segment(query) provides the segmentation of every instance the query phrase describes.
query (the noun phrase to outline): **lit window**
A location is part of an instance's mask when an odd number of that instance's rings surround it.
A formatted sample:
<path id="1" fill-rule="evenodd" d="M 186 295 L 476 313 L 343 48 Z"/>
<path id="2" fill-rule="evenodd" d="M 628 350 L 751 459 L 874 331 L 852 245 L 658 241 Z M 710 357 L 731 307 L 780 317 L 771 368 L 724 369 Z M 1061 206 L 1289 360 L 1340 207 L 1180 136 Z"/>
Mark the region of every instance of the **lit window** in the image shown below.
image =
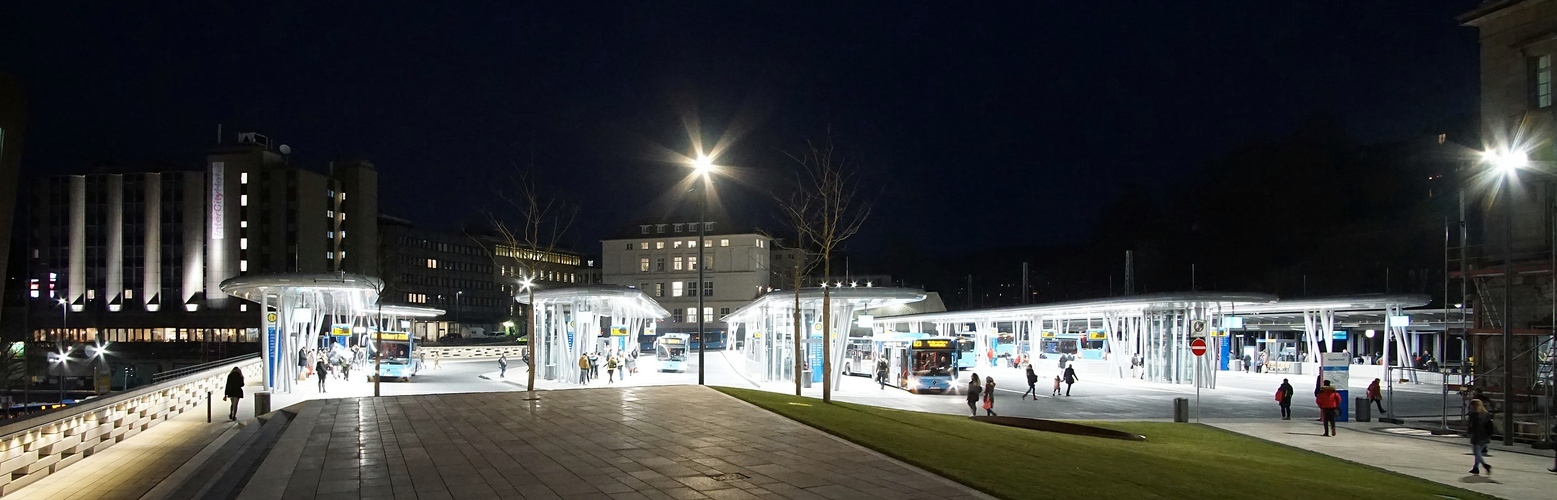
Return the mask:
<path id="1" fill-rule="evenodd" d="M 709 247 L 713 246 L 713 240 L 709 239 L 704 242 L 704 247 Z"/>
<path id="2" fill-rule="evenodd" d="M 665 286 L 663 282 L 659 282 L 661 283 L 656 283 L 654 289 L 654 293 L 656 297 L 664 297 L 665 291 Z"/>
<path id="3" fill-rule="evenodd" d="M 328 253 L 327 251 L 327 259 L 334 259 L 334 253 L 333 251 L 329 251 Z"/>
<path id="4" fill-rule="evenodd" d="M 697 246 L 697 241 L 695 240 L 689 240 L 687 243 L 688 248 L 696 248 Z"/>
<path id="5" fill-rule="evenodd" d="M 756 242 L 756 246 L 760 248 L 763 248 L 765 244 L 763 240 L 757 238 Z"/>
<path id="6" fill-rule="evenodd" d="M 436 259 L 427 259 L 425 264 L 427 268 L 434 269 L 438 268 L 438 263 Z"/>
<path id="7" fill-rule="evenodd" d="M 240 260 L 240 272 L 246 272 L 248 267 L 247 264 L 247 260 Z"/>
<path id="8" fill-rule="evenodd" d="M 247 184 L 248 182 L 248 173 L 246 172 L 242 172 L 244 173 L 240 173 L 240 184 Z"/>
<path id="9" fill-rule="evenodd" d="M 347 215 L 345 212 L 341 212 L 340 215 L 340 219 L 341 221 L 345 221 Z"/>
<path id="10" fill-rule="evenodd" d="M 658 241 L 656 242 L 655 243 L 655 248 L 658 249 L 664 249 L 664 242 L 662 241 Z"/>
<path id="11" fill-rule="evenodd" d="M 240 206 L 247 206 L 248 204 L 248 199 L 246 194 L 242 195 L 240 195 Z"/>
<path id="12" fill-rule="evenodd" d="M 126 289 L 125 291 L 124 289 L 124 298 L 127 299 L 133 299 L 134 297 L 134 290 L 130 289 Z"/>
<path id="13" fill-rule="evenodd" d="M 86 298 L 89 300 L 95 300 L 95 290 L 92 289 L 88 289 L 86 293 Z"/>
<path id="14" fill-rule="evenodd" d="M 240 228 L 247 228 L 248 226 L 247 220 L 240 220 Z"/>
<path id="15" fill-rule="evenodd" d="M 643 250 L 647 250 L 648 248 L 648 242 L 641 242 L 640 245 L 640 249 Z"/>
<path id="16" fill-rule="evenodd" d="M 1552 106 L 1552 55 L 1546 54 L 1531 59 L 1531 94 L 1533 106 L 1537 108 L 1546 108 Z"/>
<path id="17" fill-rule="evenodd" d="M 683 241 L 677 240 L 673 242 L 673 248 L 681 248 L 682 242 Z"/>
<path id="18" fill-rule="evenodd" d="M 335 237 L 335 233 L 332 231 L 327 231 L 327 239 L 332 239 Z"/>
<path id="19" fill-rule="evenodd" d="M 684 283 L 679 281 L 675 282 L 672 282 L 672 297 L 679 297 L 683 296 L 684 288 Z"/>
<path id="20" fill-rule="evenodd" d="M 241 250 L 245 250 L 248 248 L 247 239 L 248 238 L 240 238 L 239 243 L 241 244 L 239 245 Z"/>
<path id="21" fill-rule="evenodd" d="M 688 322 L 697 322 L 698 320 L 697 308 L 694 307 L 686 309 L 686 317 Z"/>
<path id="22" fill-rule="evenodd" d="M 688 266 L 687 270 L 692 271 L 697 270 L 697 263 L 698 265 L 697 257 L 693 256 L 687 258 Z"/>
<path id="23" fill-rule="evenodd" d="M 729 240 L 727 239 L 721 239 L 720 242 L 720 246 L 723 247 L 728 247 L 729 245 Z"/>
<path id="24" fill-rule="evenodd" d="M 706 321 L 713 321 L 712 307 L 705 307 L 703 311 L 703 315 Z"/>
<path id="25" fill-rule="evenodd" d="M 327 210 L 326 213 L 327 218 L 334 218 L 334 211 L 332 210 Z"/>
<path id="26" fill-rule="evenodd" d="M 345 230 L 341 230 L 339 234 L 340 236 L 340 238 L 344 239 L 346 236 L 346 232 Z"/>
<path id="27" fill-rule="evenodd" d="M 347 258 L 346 257 L 346 251 L 344 250 L 343 249 L 340 253 L 340 257 L 343 259 Z"/>
<path id="28" fill-rule="evenodd" d="M 347 194 L 346 192 L 341 192 L 340 195 L 340 200 L 345 202 Z"/>
<path id="29" fill-rule="evenodd" d="M 649 259 L 645 257 L 640 259 L 640 272 L 649 272 Z"/>
<path id="30" fill-rule="evenodd" d="M 673 258 L 673 270 L 678 271 L 683 270 L 683 257 L 678 256 Z"/>

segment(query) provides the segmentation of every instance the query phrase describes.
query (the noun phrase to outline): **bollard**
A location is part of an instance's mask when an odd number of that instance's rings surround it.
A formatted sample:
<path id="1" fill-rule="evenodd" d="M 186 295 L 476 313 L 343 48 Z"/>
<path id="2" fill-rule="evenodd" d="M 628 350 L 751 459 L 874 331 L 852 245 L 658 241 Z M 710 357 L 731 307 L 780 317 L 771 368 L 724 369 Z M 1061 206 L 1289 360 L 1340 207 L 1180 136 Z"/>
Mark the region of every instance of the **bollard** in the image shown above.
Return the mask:
<path id="1" fill-rule="evenodd" d="M 212 392 L 208 390 L 207 395 L 207 419 L 208 423 L 212 423 Z"/>
<path id="2" fill-rule="evenodd" d="M 255 393 L 254 394 L 254 398 L 255 416 L 263 415 L 270 412 L 270 401 L 271 393 L 264 391 L 260 391 Z"/>
<path id="3" fill-rule="evenodd" d="M 1174 422 L 1179 423 L 1187 423 L 1189 420 L 1189 403 L 1188 398 L 1184 398 L 1174 398 Z"/>
<path id="4" fill-rule="evenodd" d="M 1371 401 L 1364 397 L 1355 397 L 1354 408 L 1355 420 L 1358 422 L 1369 422 L 1371 418 Z"/>

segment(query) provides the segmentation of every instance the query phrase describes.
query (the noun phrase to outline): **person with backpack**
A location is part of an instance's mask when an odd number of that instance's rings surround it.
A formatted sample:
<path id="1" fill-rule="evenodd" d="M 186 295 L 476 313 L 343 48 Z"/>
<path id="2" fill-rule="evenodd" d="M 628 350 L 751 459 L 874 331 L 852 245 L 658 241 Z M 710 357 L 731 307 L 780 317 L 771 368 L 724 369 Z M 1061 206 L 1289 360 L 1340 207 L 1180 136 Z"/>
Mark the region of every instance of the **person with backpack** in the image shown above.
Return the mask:
<path id="1" fill-rule="evenodd" d="M 1023 393 L 1023 399 L 1025 400 L 1030 393 L 1036 402 L 1036 382 L 1038 381 L 1038 377 L 1030 363 L 1026 368 L 1026 374 L 1027 382 L 1029 387 L 1027 391 Z"/>
<path id="2" fill-rule="evenodd" d="M 884 390 L 888 376 L 888 362 L 884 359 L 877 360 L 876 369 L 876 376 L 879 386 L 879 390 Z"/>
<path id="3" fill-rule="evenodd" d="M 982 383 L 982 379 L 975 373 L 973 373 L 970 380 L 967 390 L 967 403 L 973 416 L 977 416 L 977 406 L 982 400 L 982 394 L 983 390 Z"/>
<path id="4" fill-rule="evenodd" d="M 1281 411 L 1282 420 L 1290 420 L 1291 412 L 1291 403 L 1295 391 L 1293 386 L 1289 383 L 1288 379 L 1283 379 L 1283 383 L 1279 387 L 1275 395 L 1275 399 L 1278 403 Z"/>
<path id="5" fill-rule="evenodd" d="M 500 369 L 500 378 L 506 378 L 506 370 L 508 364 L 506 358 L 506 354 L 501 354 L 498 362 Z"/>
<path id="6" fill-rule="evenodd" d="M 616 356 L 613 354 L 608 356 L 606 362 L 606 366 L 608 377 L 608 383 L 614 383 L 614 376 L 618 366 L 618 361 Z"/>
<path id="7" fill-rule="evenodd" d="M 1495 431 L 1492 417 L 1481 400 L 1472 400 L 1470 413 L 1468 417 L 1468 430 L 1473 456 L 1473 468 L 1468 472 L 1473 475 L 1480 475 L 1480 468 L 1485 468 L 1488 475 L 1492 474 L 1492 467 L 1483 459 L 1487 452 L 1487 447 Z"/>

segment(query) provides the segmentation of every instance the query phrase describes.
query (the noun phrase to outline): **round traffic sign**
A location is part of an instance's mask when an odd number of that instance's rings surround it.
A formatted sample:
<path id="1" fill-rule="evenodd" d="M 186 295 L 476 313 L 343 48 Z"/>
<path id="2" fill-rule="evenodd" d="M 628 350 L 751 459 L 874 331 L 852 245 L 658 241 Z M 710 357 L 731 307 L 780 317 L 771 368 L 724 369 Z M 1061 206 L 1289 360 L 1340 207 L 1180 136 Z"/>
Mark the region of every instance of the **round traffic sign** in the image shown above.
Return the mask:
<path id="1" fill-rule="evenodd" d="M 1192 353 L 1196 356 L 1203 356 L 1207 350 L 1207 343 L 1202 339 L 1196 339 L 1191 342 L 1190 346 Z"/>

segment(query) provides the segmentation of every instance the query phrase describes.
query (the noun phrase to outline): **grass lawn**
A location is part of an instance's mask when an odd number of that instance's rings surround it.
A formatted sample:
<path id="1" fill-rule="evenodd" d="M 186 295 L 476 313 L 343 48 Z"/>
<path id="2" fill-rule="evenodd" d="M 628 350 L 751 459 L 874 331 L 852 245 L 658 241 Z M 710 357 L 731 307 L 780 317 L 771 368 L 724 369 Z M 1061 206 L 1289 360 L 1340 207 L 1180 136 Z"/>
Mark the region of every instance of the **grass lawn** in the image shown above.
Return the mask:
<path id="1" fill-rule="evenodd" d="M 998 497 L 1017 499 L 1052 498 L 1202 498 L 1387 499 L 1440 498 L 1487 499 L 1485 495 L 1385 471 L 1196 424 L 1141 422 L 1086 422 L 1093 425 L 1146 435 L 1146 443 L 1066 435 L 978 423 L 965 417 L 905 411 L 838 402 L 826 404 L 817 399 L 752 390 L 718 387 L 716 389 L 774 412 L 963 483 Z"/>

